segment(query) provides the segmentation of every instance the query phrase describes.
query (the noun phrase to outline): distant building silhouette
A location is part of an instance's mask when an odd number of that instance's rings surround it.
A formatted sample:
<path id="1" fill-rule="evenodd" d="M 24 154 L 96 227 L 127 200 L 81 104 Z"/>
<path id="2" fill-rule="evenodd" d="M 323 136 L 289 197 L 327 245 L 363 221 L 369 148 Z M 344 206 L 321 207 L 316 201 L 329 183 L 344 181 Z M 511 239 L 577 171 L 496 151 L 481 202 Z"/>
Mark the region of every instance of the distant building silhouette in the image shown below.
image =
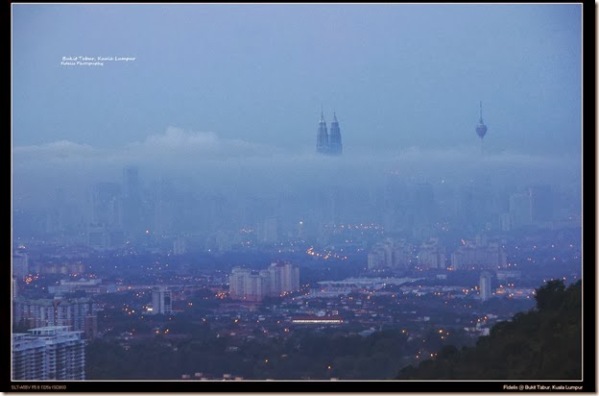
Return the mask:
<path id="1" fill-rule="evenodd" d="M 528 188 L 528 193 L 531 198 L 531 214 L 533 222 L 548 222 L 553 220 L 553 209 L 554 205 L 553 200 L 553 193 L 551 187 L 548 185 L 536 185 Z"/>
<path id="2" fill-rule="evenodd" d="M 411 257 L 412 245 L 403 240 L 394 240 L 390 238 L 386 238 L 385 240 L 380 242 L 373 246 L 367 257 L 368 270 L 395 269 L 409 269 L 411 264 Z"/>
<path id="3" fill-rule="evenodd" d="M 258 238 L 259 242 L 264 243 L 276 243 L 279 239 L 279 223 L 277 217 L 271 217 L 266 219 L 258 225 Z"/>
<path id="4" fill-rule="evenodd" d="M 510 227 L 512 229 L 516 229 L 523 226 L 527 226 L 533 224 L 533 217 L 532 198 L 530 192 L 528 191 L 523 193 L 516 193 L 511 195 L 509 201 Z"/>
<path id="5" fill-rule="evenodd" d="M 122 215 L 121 186 L 117 183 L 106 182 L 95 185 L 91 192 L 91 206 L 90 221 L 87 227 L 87 241 L 88 245 L 96 249 L 105 249 L 117 246 L 122 244 L 124 240 L 122 225 Z"/>
<path id="6" fill-rule="evenodd" d="M 474 270 L 478 269 L 487 270 L 496 270 L 499 268 L 506 268 L 507 264 L 507 257 L 504 247 L 498 242 L 489 242 L 478 237 L 476 241 L 462 240 L 462 244 L 451 254 L 451 267 L 455 270 Z"/>
<path id="7" fill-rule="evenodd" d="M 422 243 L 418 252 L 417 258 L 418 260 L 418 267 L 425 270 L 432 269 L 446 269 L 446 263 L 447 257 L 445 253 L 445 250 L 441 245 L 438 238 L 430 238 L 430 239 Z"/>
<path id="8" fill-rule="evenodd" d="M 142 222 L 142 194 L 138 168 L 134 166 L 126 166 L 123 171 L 123 197 L 122 222 L 124 229 L 128 237 L 139 236 L 142 232 L 143 227 Z"/>
<path id="9" fill-rule="evenodd" d="M 12 269 L 13 271 L 13 275 L 16 279 L 23 280 L 29 273 L 29 262 L 27 253 L 14 252 L 12 257 L 13 259 L 13 265 Z"/>
<path id="10" fill-rule="evenodd" d="M 186 240 L 180 237 L 173 242 L 173 254 L 176 255 L 183 255 L 188 252 L 187 251 L 187 245 Z"/>
<path id="11" fill-rule="evenodd" d="M 328 132 L 326 123 L 323 112 L 321 110 L 321 116 L 318 127 L 316 150 L 319 153 L 329 155 L 342 155 L 342 142 L 339 124 L 335 113 L 334 113 L 331 125 L 330 134 Z"/>

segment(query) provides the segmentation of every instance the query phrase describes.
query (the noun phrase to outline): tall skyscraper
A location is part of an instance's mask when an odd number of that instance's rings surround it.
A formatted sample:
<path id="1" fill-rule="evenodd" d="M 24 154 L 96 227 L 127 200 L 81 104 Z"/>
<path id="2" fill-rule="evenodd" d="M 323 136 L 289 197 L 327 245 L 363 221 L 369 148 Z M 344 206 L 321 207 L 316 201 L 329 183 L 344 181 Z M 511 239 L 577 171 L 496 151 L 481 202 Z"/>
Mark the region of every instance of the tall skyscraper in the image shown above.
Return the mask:
<path id="1" fill-rule="evenodd" d="M 323 112 L 321 110 L 321 116 L 318 127 L 317 138 L 317 143 L 316 148 L 318 153 L 327 154 L 329 145 L 329 138 L 327 130 L 326 121 L 325 121 Z"/>
<path id="2" fill-rule="evenodd" d="M 329 154 L 334 155 L 342 155 L 342 146 L 341 135 L 338 121 L 335 113 L 334 112 L 333 119 L 331 126 L 329 140 Z"/>
<path id="3" fill-rule="evenodd" d="M 25 333 L 14 333 L 12 343 L 12 380 L 85 380 L 85 344 L 81 337 L 81 331 L 68 331 L 68 326 L 50 326 L 32 329 Z"/>
<path id="4" fill-rule="evenodd" d="M 342 155 L 342 142 L 339 124 L 335 112 L 331 125 L 330 136 L 327 130 L 327 127 L 323 112 L 321 110 L 321 116 L 318 127 L 316 150 L 318 153 L 330 155 Z"/>

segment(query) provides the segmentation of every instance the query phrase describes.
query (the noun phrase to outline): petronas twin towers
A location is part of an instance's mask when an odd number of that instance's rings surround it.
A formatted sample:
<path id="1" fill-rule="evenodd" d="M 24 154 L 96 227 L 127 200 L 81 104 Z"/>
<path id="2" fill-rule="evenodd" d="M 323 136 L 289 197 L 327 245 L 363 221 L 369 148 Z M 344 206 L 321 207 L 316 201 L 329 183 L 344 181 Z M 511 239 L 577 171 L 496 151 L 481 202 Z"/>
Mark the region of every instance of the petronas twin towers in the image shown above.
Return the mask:
<path id="1" fill-rule="evenodd" d="M 334 112 L 332 123 L 330 127 L 330 135 L 327 131 L 327 127 L 324 115 L 321 111 L 321 116 L 318 128 L 316 149 L 318 153 L 329 155 L 342 155 L 342 146 L 341 135 L 338 121 Z"/>

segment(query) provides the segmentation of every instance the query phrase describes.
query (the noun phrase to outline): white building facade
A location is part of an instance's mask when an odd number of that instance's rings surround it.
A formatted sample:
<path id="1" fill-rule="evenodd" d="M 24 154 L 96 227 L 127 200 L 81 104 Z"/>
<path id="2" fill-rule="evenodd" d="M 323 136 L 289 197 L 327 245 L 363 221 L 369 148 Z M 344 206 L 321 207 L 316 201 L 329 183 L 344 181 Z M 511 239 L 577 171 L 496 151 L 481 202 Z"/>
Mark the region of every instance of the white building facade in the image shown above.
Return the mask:
<path id="1" fill-rule="evenodd" d="M 12 341 L 12 364 L 11 371 L 13 380 L 85 380 L 85 344 L 81 337 L 82 331 L 69 331 L 67 326 L 48 326 L 29 330 L 28 333 L 14 333 Z"/>
<path id="2" fill-rule="evenodd" d="M 230 297 L 234 299 L 249 301 L 260 301 L 268 296 L 282 296 L 299 290 L 299 268 L 289 263 L 283 263 L 277 262 L 270 265 L 267 269 L 258 271 L 237 267 L 233 268 L 232 272 L 229 278 L 229 289 Z"/>

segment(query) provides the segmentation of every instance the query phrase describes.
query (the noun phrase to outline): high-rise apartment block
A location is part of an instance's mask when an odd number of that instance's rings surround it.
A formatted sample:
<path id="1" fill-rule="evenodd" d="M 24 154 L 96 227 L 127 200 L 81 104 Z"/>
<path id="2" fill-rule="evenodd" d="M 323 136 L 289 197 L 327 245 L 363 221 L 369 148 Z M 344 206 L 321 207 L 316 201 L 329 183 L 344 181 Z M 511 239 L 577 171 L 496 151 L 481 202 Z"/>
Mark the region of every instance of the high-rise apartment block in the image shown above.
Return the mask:
<path id="1" fill-rule="evenodd" d="M 23 280 L 29 273 L 29 262 L 27 253 L 16 252 L 12 256 L 12 273 L 14 278 L 19 280 Z"/>
<path id="2" fill-rule="evenodd" d="M 432 238 L 427 241 L 422 243 L 419 250 L 417 255 L 418 265 L 420 269 L 446 269 L 446 257 L 445 250 L 439 243 L 438 238 Z"/>
<path id="3" fill-rule="evenodd" d="M 31 329 L 26 333 L 14 333 L 12 339 L 12 380 L 85 380 L 85 344 L 81 337 L 82 331 L 69 331 L 67 326 L 50 326 Z"/>
<path id="4" fill-rule="evenodd" d="M 172 297 L 171 292 L 164 287 L 160 287 L 152 290 L 152 314 L 168 314 L 172 313 Z"/>
<path id="5" fill-rule="evenodd" d="M 476 270 L 480 269 L 495 270 L 507 267 L 507 256 L 504 248 L 497 242 L 487 242 L 482 239 L 477 241 L 463 241 L 463 245 L 458 247 L 451 255 L 451 267 L 456 270 Z"/>
<path id="6" fill-rule="evenodd" d="M 246 301 L 260 301 L 268 296 L 283 296 L 289 293 L 299 290 L 299 268 L 296 267 L 289 263 L 285 263 L 277 262 L 270 265 L 267 269 L 258 271 L 237 267 L 233 268 L 232 272 L 229 279 L 229 291 L 231 298 Z"/>
<path id="7" fill-rule="evenodd" d="M 388 238 L 383 241 L 376 244 L 369 253 L 367 258 L 369 270 L 392 269 L 407 269 L 411 267 L 412 246 L 403 240 L 398 241 Z"/>
<path id="8" fill-rule="evenodd" d="M 485 301 L 492 297 L 491 281 L 492 277 L 491 273 L 487 271 L 483 271 L 480 276 L 479 287 L 479 294 L 481 301 Z"/>
<path id="9" fill-rule="evenodd" d="M 82 332 L 83 337 L 87 339 L 94 338 L 97 334 L 97 310 L 95 305 L 91 299 L 87 298 L 81 298 L 65 299 L 61 298 L 47 299 L 29 299 L 18 297 L 13 300 L 13 320 L 16 325 L 30 328 L 63 326 L 68 328 L 69 330 Z"/>

